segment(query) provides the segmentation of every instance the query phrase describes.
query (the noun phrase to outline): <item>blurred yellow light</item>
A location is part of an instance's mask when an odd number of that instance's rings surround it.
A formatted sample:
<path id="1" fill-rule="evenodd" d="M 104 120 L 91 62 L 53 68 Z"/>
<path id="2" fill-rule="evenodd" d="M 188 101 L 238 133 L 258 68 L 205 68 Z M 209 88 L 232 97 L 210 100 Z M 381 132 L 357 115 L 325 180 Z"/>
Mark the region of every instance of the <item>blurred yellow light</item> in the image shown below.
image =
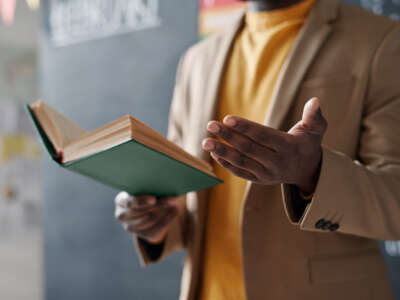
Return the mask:
<path id="1" fill-rule="evenodd" d="M 38 159 L 40 155 L 40 150 L 39 146 L 34 143 L 29 137 L 21 133 L 21 134 L 16 133 L 12 135 L 8 135 L 0 137 L 0 163 L 4 163 L 16 158 Z"/>
<path id="2" fill-rule="evenodd" d="M 40 0 L 26 0 L 27 3 L 29 7 L 33 10 L 37 10 L 39 8 L 40 4 Z"/>

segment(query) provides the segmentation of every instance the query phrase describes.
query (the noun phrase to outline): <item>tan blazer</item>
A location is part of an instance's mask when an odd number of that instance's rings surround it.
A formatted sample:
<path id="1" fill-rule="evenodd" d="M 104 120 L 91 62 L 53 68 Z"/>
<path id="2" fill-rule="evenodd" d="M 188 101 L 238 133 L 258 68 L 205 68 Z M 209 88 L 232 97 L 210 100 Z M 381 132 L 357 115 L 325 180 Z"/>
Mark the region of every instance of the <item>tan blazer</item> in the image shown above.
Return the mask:
<path id="1" fill-rule="evenodd" d="M 384 17 L 372 15 L 359 8 L 339 3 L 338 0 L 319 0 L 310 14 L 281 73 L 272 101 L 272 107 L 265 118 L 265 125 L 286 131 L 300 119 L 304 103 L 313 96 L 318 96 L 329 127 L 323 141 L 323 157 L 321 173 L 314 197 L 299 222 L 295 219 L 287 186 L 264 186 L 248 183 L 241 216 L 244 275 L 247 297 L 251 300 L 291 300 L 296 299 L 319 300 L 387 300 L 392 298 L 384 263 L 374 239 L 400 240 L 400 24 Z M 210 38 L 190 48 L 182 59 L 179 67 L 170 120 L 169 138 L 196 156 L 209 159 L 208 155 L 202 151 L 201 140 L 207 136 L 206 123 L 215 117 L 219 87 L 231 46 L 243 23 L 242 17 L 230 31 Z M 160 260 L 175 250 L 187 249 L 182 280 L 181 300 L 195 300 L 200 286 L 205 221 L 207 206 L 207 190 L 197 193 L 189 193 L 182 201 L 185 213 L 171 227 Z M 316 228 L 316 224 L 321 219 L 340 224 L 336 232 Z M 138 246 L 143 264 L 155 263 L 146 249 L 140 241 Z"/>

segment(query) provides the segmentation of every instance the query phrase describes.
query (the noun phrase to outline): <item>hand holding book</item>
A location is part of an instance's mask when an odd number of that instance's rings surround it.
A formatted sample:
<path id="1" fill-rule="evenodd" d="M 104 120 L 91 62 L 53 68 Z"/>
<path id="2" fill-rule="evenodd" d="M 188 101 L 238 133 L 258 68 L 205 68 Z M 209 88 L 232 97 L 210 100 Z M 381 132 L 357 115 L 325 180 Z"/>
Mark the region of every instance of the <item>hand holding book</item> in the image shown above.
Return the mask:
<path id="1" fill-rule="evenodd" d="M 178 202 L 177 198 L 173 197 L 161 198 L 157 200 L 155 196 L 142 196 L 134 197 L 125 192 L 120 192 L 117 196 L 115 200 L 116 207 L 115 216 L 121 223 L 125 230 L 134 234 L 152 244 L 161 244 L 164 240 L 168 231 L 169 226 L 178 214 L 179 213 Z"/>

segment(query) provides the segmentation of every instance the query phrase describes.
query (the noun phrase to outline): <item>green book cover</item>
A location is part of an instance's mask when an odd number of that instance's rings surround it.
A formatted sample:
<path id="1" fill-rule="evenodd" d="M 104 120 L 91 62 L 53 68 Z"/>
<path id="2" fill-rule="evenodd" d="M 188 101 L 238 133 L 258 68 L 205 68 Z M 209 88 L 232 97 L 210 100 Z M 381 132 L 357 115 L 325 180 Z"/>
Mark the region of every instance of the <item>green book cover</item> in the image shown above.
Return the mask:
<path id="1" fill-rule="evenodd" d="M 81 159 L 63 164 L 60 162 L 60 158 L 36 118 L 29 106 L 27 106 L 28 111 L 42 140 L 45 147 L 53 159 L 62 167 L 69 170 L 91 178 L 97 181 L 114 188 L 125 191 L 133 195 L 141 195 L 148 194 L 158 196 L 176 196 L 184 194 L 191 191 L 196 191 L 208 188 L 216 185 L 222 182 L 221 180 L 146 146 L 133 139 L 101 152 L 96 153 Z"/>

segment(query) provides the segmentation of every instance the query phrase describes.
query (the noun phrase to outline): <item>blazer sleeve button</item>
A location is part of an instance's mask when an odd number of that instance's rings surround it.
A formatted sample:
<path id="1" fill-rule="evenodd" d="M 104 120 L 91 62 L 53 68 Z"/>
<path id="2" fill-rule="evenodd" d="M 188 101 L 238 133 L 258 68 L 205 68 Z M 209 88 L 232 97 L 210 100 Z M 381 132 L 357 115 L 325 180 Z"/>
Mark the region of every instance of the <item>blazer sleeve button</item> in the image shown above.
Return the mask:
<path id="1" fill-rule="evenodd" d="M 315 227 L 315 228 L 319 229 L 323 229 L 322 228 L 326 221 L 324 219 L 320 219 L 316 222 Z"/>
<path id="2" fill-rule="evenodd" d="M 333 225 L 332 222 L 328 221 L 327 221 L 322 225 L 321 229 L 326 230 L 327 230 Z"/>
<path id="3" fill-rule="evenodd" d="M 329 227 L 329 229 L 332 233 L 333 232 L 339 229 L 339 227 L 340 227 L 338 223 L 333 223 L 335 224 L 331 224 Z"/>

